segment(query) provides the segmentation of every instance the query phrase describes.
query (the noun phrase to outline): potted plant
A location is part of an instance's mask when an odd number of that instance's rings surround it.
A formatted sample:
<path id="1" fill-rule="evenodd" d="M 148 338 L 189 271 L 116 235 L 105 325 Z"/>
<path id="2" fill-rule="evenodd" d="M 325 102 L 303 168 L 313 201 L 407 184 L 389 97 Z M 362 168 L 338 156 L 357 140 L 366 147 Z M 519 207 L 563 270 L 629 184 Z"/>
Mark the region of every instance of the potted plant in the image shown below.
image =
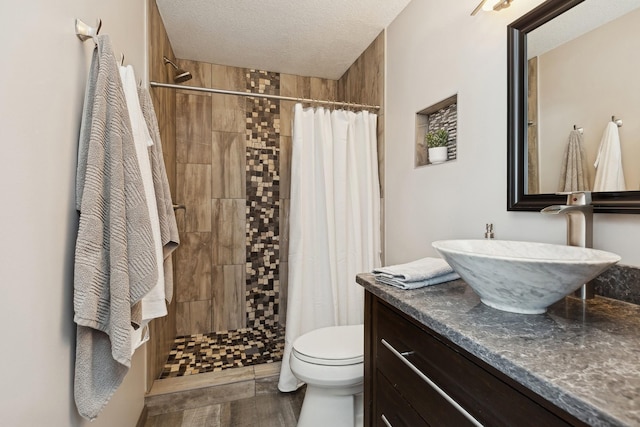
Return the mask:
<path id="1" fill-rule="evenodd" d="M 436 163 L 441 163 L 447 160 L 448 131 L 444 129 L 438 129 L 440 130 L 427 132 L 425 136 L 425 141 L 428 148 L 428 154 L 429 162 L 433 164 Z"/>

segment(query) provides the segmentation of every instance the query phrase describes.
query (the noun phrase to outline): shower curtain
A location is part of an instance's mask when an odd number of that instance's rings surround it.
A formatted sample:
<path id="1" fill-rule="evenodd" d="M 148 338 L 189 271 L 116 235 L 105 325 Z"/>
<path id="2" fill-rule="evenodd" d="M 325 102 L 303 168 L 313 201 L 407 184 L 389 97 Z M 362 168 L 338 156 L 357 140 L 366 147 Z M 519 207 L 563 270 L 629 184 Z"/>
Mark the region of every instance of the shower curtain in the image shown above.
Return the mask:
<path id="1" fill-rule="evenodd" d="M 354 282 L 356 274 L 369 271 L 381 265 L 380 220 L 380 199 L 377 156 L 376 115 L 365 111 L 356 113 L 342 110 L 330 111 L 323 108 L 304 108 L 297 103 L 294 110 L 289 243 L 288 307 L 285 334 L 285 346 L 278 388 L 282 391 L 293 391 L 301 385 L 290 370 L 289 359 L 293 342 L 302 334 L 321 327 L 362 323 L 364 306 L 363 289 Z"/>

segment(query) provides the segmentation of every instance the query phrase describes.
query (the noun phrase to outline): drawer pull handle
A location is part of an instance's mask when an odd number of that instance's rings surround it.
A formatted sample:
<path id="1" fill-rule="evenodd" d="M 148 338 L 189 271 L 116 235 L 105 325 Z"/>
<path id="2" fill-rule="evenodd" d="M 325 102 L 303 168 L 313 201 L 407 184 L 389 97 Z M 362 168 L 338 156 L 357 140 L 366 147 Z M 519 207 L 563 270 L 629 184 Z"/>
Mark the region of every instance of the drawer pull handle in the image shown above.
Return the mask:
<path id="1" fill-rule="evenodd" d="M 385 339 L 381 339 L 381 343 L 386 347 L 398 358 L 433 389 L 453 406 L 474 425 L 480 427 L 484 426 L 470 414 L 459 404 L 414 365 L 399 352 L 388 343 Z"/>
<path id="2" fill-rule="evenodd" d="M 393 427 L 384 414 L 382 414 L 381 417 L 382 420 L 385 425 L 385 426 L 389 427 Z"/>

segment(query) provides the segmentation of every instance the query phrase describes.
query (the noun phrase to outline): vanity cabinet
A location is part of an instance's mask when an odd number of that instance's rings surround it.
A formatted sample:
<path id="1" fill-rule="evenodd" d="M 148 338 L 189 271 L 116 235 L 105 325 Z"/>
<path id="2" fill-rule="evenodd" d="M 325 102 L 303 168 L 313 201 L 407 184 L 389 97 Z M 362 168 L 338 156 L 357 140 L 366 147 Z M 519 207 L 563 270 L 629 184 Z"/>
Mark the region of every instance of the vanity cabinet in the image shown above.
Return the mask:
<path id="1" fill-rule="evenodd" d="M 440 335 L 370 293 L 365 292 L 365 426 L 406 426 L 410 427 L 427 426 L 519 426 L 587 426 L 583 422 L 557 407 Z"/>

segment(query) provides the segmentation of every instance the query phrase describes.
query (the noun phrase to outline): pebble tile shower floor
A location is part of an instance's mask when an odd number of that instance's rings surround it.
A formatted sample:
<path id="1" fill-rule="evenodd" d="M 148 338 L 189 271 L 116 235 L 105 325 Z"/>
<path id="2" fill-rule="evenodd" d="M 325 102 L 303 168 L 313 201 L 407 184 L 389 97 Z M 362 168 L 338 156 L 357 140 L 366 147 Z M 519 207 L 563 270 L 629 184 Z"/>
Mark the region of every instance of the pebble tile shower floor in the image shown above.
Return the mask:
<path id="1" fill-rule="evenodd" d="M 216 372 L 231 368 L 277 362 L 282 360 L 284 345 L 284 329 L 271 326 L 269 329 L 258 327 L 177 337 L 162 372 L 160 379 L 183 376 L 208 372 Z"/>

